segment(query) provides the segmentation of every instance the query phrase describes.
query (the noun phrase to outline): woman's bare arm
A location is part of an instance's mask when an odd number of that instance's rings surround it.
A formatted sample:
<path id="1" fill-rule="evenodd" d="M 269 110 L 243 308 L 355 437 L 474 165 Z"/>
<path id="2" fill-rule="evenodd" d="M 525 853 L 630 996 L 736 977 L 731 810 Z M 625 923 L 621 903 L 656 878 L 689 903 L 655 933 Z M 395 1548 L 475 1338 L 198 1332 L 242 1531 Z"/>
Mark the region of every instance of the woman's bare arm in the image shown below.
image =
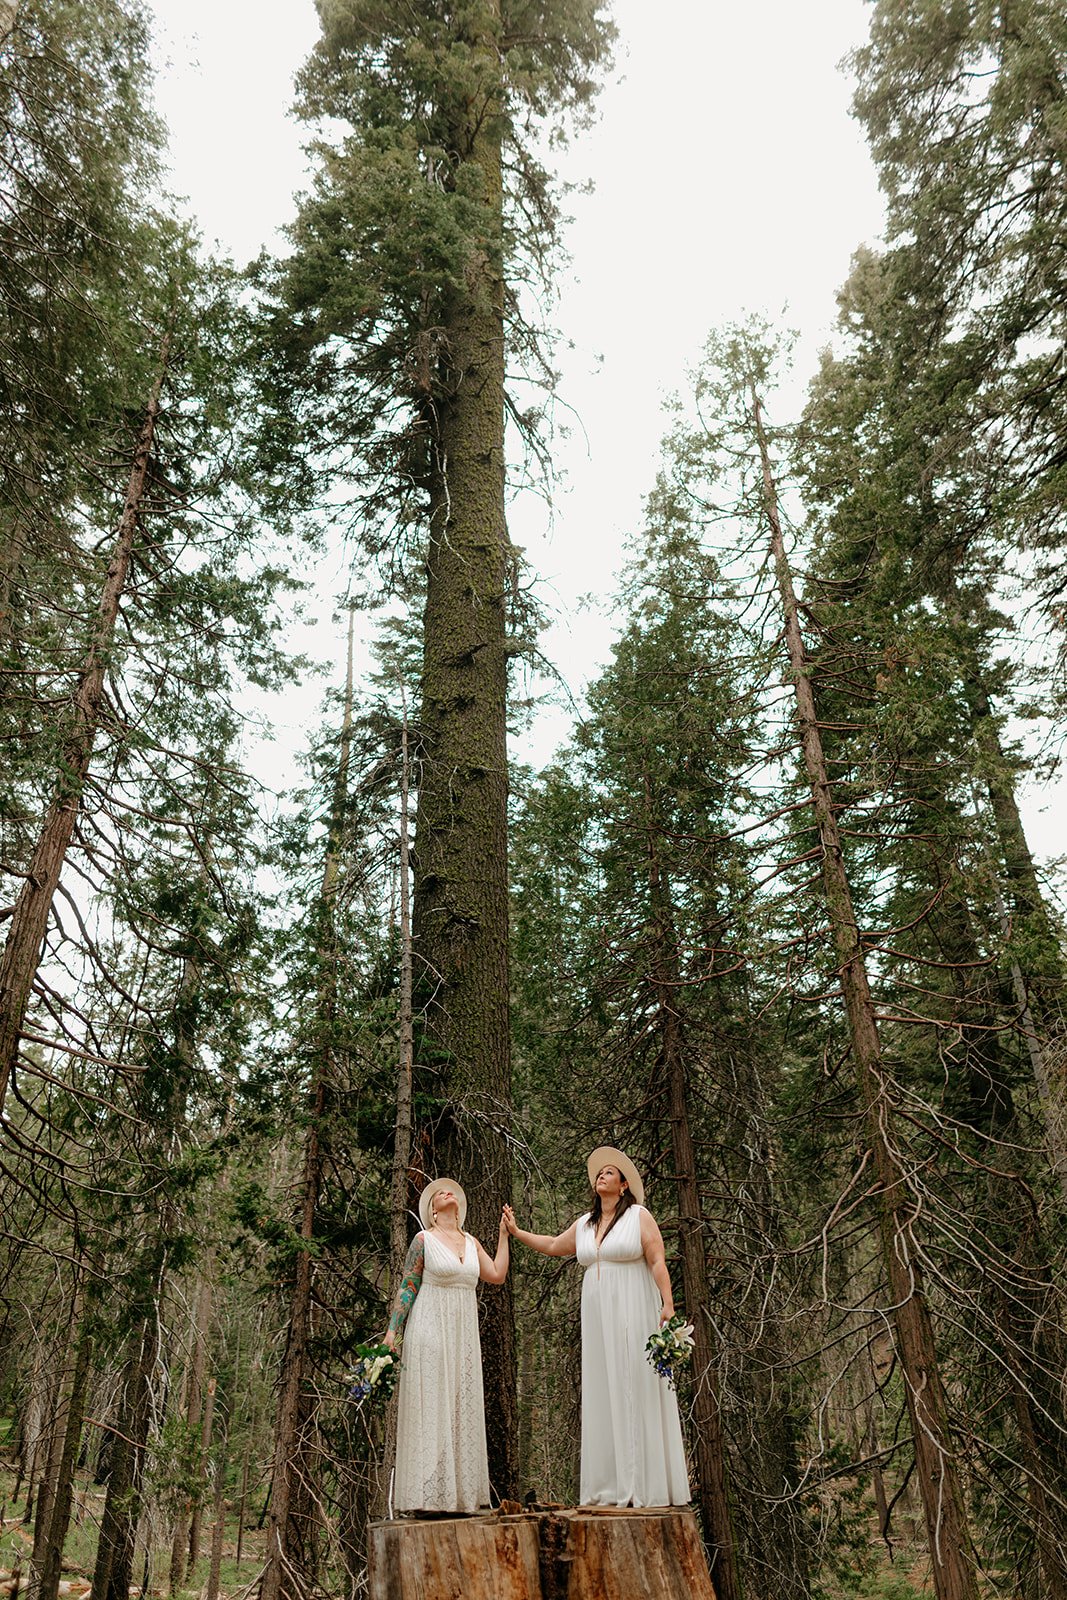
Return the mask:
<path id="1" fill-rule="evenodd" d="M 491 1259 L 481 1243 L 476 1241 L 478 1251 L 480 1274 L 481 1280 L 491 1284 L 499 1285 L 505 1281 L 509 1267 L 510 1255 L 509 1234 L 502 1214 L 499 1229 L 496 1256 Z"/>
<path id="2" fill-rule="evenodd" d="M 570 1257 L 576 1255 L 576 1236 L 577 1222 L 571 1224 L 568 1229 L 556 1236 L 538 1235 L 520 1229 L 515 1220 L 511 1206 L 504 1206 L 504 1222 L 510 1235 L 540 1253 L 557 1257 Z"/>
<path id="3" fill-rule="evenodd" d="M 643 1253 L 663 1302 L 660 1318 L 661 1326 L 674 1315 L 673 1291 L 665 1259 L 665 1250 L 660 1230 L 655 1220 L 643 1206 L 640 1215 L 641 1238 Z"/>
<path id="4" fill-rule="evenodd" d="M 384 1342 L 391 1348 L 400 1335 L 420 1288 L 424 1271 L 424 1238 L 421 1231 L 411 1243 L 404 1265 L 402 1276 Z"/>

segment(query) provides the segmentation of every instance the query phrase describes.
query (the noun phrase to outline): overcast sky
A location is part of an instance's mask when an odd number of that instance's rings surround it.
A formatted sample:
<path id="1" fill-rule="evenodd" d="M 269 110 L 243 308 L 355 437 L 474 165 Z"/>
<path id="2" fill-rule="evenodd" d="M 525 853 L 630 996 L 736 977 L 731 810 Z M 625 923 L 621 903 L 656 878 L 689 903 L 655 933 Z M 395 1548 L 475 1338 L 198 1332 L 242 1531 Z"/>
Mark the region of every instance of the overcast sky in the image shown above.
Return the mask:
<path id="1" fill-rule="evenodd" d="M 800 331 L 796 370 L 802 380 L 832 332 L 836 295 L 857 246 L 878 241 L 883 208 L 860 130 L 850 117 L 851 79 L 843 58 L 865 38 L 868 7 L 860 0 L 749 0 L 743 5 L 706 0 L 614 0 L 620 43 L 617 64 L 601 95 L 599 121 L 564 153 L 561 169 L 569 182 L 594 188 L 572 196 L 567 242 L 573 264 L 560 280 L 559 327 L 573 348 L 565 352 L 560 398 L 578 419 L 558 452 L 566 483 L 551 514 L 531 495 L 511 507 L 511 532 L 543 579 L 542 592 L 558 616 L 544 643 L 577 695 L 604 658 L 611 638 L 611 618 L 579 605 L 582 595 L 609 593 L 623 537 L 635 524 L 654 475 L 663 399 L 680 384 L 710 328 L 756 310 Z M 150 0 L 157 19 L 158 105 L 171 130 L 172 180 L 210 242 L 218 241 L 239 263 L 276 244 L 305 178 L 301 128 L 289 117 L 292 77 L 318 34 L 313 0 Z M 299 643 L 324 659 L 341 661 L 341 633 L 325 597 L 316 629 Z M 528 755 L 543 761 L 565 726 L 563 713 L 543 716 Z M 1044 849 L 1060 848 L 1034 797 L 1031 829 Z M 326 596 L 343 588 L 343 575 L 327 566 L 322 577 Z"/>

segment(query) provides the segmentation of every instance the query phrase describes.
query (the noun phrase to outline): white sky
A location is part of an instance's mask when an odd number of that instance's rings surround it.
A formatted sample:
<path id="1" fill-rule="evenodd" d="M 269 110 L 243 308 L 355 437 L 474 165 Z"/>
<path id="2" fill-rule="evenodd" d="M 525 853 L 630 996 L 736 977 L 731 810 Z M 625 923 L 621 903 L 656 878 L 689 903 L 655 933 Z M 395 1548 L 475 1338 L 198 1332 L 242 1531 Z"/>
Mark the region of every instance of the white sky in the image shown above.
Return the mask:
<path id="1" fill-rule="evenodd" d="M 611 617 L 578 605 L 581 595 L 609 595 L 623 537 L 634 525 L 655 471 L 663 398 L 680 385 L 711 327 L 757 310 L 801 332 L 795 368 L 802 381 L 833 328 L 836 290 L 858 245 L 878 240 L 883 208 L 860 130 L 847 114 L 852 88 L 841 59 L 865 38 L 868 8 L 863 0 L 746 0 L 614 0 L 620 43 L 616 71 L 603 89 L 597 126 L 577 138 L 561 163 L 568 182 L 594 185 L 593 193 L 573 195 L 567 242 L 573 265 L 561 281 L 557 325 L 574 347 L 565 353 L 560 398 L 580 419 L 558 454 L 567 478 L 551 519 L 540 500 L 525 496 L 510 511 L 511 532 L 543 579 L 542 592 L 558 616 L 543 645 L 578 695 L 608 651 Z M 173 189 L 186 197 L 205 234 L 242 263 L 277 240 L 304 179 L 301 127 L 288 117 L 292 78 L 318 34 L 313 0 L 149 0 L 157 18 L 158 105 L 172 132 Z M 332 597 L 344 589 L 343 575 L 327 565 L 319 624 L 299 645 L 343 669 L 342 629 L 331 622 Z M 542 762 L 567 728 L 563 711 L 543 716 L 521 755 Z M 1027 807 L 1032 839 L 1043 852 L 1062 848 L 1058 831 L 1035 793 Z M 294 727 L 304 721 L 323 687 L 317 682 Z"/>

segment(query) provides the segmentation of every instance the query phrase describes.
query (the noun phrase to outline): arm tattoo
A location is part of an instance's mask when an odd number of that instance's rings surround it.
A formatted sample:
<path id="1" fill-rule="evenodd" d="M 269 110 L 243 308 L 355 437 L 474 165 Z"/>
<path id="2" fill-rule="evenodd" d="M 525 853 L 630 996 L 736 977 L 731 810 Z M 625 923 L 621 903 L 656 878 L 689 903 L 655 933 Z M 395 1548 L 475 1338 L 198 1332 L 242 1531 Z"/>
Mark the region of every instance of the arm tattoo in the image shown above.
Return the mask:
<path id="1" fill-rule="evenodd" d="M 397 1335 L 401 1333 L 421 1285 L 424 1269 L 424 1244 L 421 1232 L 411 1243 L 404 1265 L 402 1278 L 389 1324 L 389 1331 Z"/>

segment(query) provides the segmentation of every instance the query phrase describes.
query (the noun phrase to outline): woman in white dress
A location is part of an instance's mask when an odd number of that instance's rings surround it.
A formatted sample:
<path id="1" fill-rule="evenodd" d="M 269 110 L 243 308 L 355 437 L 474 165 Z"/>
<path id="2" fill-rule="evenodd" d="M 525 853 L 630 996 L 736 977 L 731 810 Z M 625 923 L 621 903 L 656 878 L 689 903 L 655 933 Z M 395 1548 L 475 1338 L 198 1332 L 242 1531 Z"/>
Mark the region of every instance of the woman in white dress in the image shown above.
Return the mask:
<path id="1" fill-rule="evenodd" d="M 600 1147 L 589 1156 L 588 1171 L 595 1198 L 591 1209 L 557 1237 L 534 1235 L 517 1227 L 510 1206 L 503 1211 L 511 1235 L 547 1256 L 575 1256 L 584 1269 L 582 1296 L 582 1383 L 580 1504 L 596 1506 L 654 1506 L 689 1503 L 690 1492 L 676 1395 L 646 1359 L 647 1338 L 674 1314 L 673 1297 L 660 1229 L 643 1205 L 644 1188 L 633 1162 L 614 1147 Z"/>
<path id="2" fill-rule="evenodd" d="M 467 1206 L 462 1187 L 447 1177 L 428 1184 L 420 1197 L 419 1210 L 424 1227 L 411 1243 L 385 1340 L 391 1348 L 403 1333 L 393 1505 L 397 1511 L 473 1513 L 490 1504 L 476 1289 L 479 1280 L 503 1284 L 509 1267 L 509 1239 L 502 1219 L 495 1258 L 490 1258 L 479 1242 L 463 1229 Z"/>

